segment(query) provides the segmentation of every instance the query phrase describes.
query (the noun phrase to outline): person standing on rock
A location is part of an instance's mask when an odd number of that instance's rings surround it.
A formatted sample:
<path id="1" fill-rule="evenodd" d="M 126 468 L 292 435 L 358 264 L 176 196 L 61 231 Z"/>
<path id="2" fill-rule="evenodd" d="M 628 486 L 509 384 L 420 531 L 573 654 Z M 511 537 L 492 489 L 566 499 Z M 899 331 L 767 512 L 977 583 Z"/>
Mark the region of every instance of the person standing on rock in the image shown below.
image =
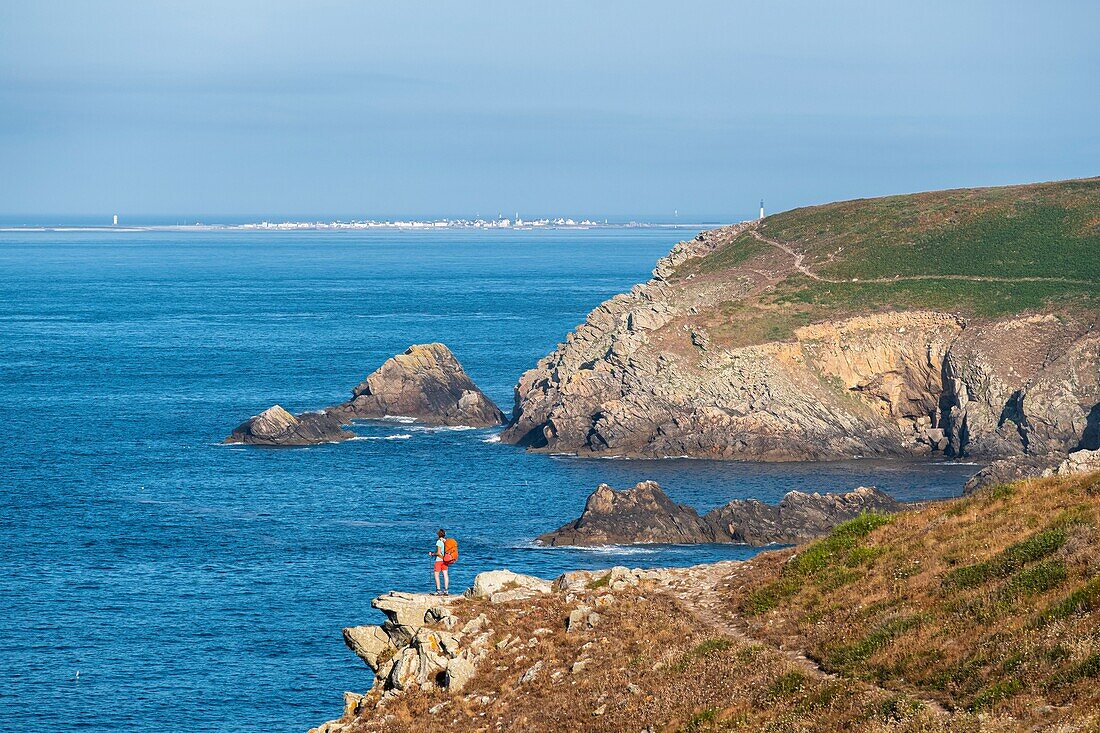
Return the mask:
<path id="1" fill-rule="evenodd" d="M 428 554 L 433 557 L 433 569 L 436 588 L 435 595 L 449 595 L 449 588 L 448 565 L 445 560 L 446 550 L 446 531 L 442 528 L 437 531 L 437 538 L 435 549 Z M 442 590 L 440 583 L 440 576 L 441 572 L 443 579 Z"/>

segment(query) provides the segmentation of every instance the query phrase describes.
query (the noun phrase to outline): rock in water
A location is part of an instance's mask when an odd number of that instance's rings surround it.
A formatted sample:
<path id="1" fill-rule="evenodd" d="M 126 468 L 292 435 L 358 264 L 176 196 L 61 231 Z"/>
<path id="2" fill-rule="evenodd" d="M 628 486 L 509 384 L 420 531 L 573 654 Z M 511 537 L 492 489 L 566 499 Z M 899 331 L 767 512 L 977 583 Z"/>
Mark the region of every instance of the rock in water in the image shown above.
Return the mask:
<path id="1" fill-rule="evenodd" d="M 679 543 L 692 544 L 711 543 L 741 543 L 755 545 L 799 543 L 825 534 L 838 524 L 867 512 L 890 513 L 903 509 L 903 504 L 875 488 L 861 487 L 845 494 L 809 494 L 797 491 L 789 492 L 776 507 L 754 500 L 735 500 L 700 517 L 694 509 L 672 502 L 655 481 L 645 481 L 626 491 L 617 491 L 602 484 L 589 498 L 580 518 L 538 538 L 543 544 L 554 546 L 587 546 L 607 544 Z"/>
<path id="2" fill-rule="evenodd" d="M 339 415 L 329 412 L 308 412 L 295 416 L 276 404 L 238 426 L 224 442 L 277 446 L 301 446 L 327 442 L 341 441 L 354 437 L 352 433 L 344 429 Z"/>
<path id="3" fill-rule="evenodd" d="M 435 425 L 485 427 L 503 424 L 507 417 L 472 381 L 447 347 L 442 344 L 411 345 L 403 354 L 391 358 L 354 389 L 352 401 L 318 411 L 292 415 L 278 404 L 251 418 L 234 430 L 224 442 L 276 446 L 300 446 L 345 440 L 356 436 L 343 427 L 349 420 L 404 416 Z"/>
<path id="4" fill-rule="evenodd" d="M 545 545 L 585 546 L 609 544 L 658 543 L 677 543 L 698 544 L 718 541 L 711 530 L 693 508 L 674 503 L 654 481 L 644 481 L 629 490 L 617 491 L 603 483 L 589 496 L 584 510 L 580 518 L 538 538 Z"/>
<path id="5" fill-rule="evenodd" d="M 713 527 L 717 536 L 728 536 L 730 541 L 758 546 L 775 543 L 782 544 L 797 544 L 826 534 L 836 525 L 865 513 L 893 513 L 903 508 L 903 504 L 874 487 L 861 487 L 843 494 L 812 494 L 796 491 L 788 492 L 776 507 L 754 500 L 736 500 L 706 513 L 704 520 Z"/>
<path id="6" fill-rule="evenodd" d="M 381 418 L 387 416 L 407 416 L 429 424 L 483 427 L 504 424 L 506 416 L 473 382 L 447 347 L 439 343 L 412 346 L 402 354 L 391 358 L 353 390 L 353 400 L 337 408 L 346 416 L 355 419 Z"/>

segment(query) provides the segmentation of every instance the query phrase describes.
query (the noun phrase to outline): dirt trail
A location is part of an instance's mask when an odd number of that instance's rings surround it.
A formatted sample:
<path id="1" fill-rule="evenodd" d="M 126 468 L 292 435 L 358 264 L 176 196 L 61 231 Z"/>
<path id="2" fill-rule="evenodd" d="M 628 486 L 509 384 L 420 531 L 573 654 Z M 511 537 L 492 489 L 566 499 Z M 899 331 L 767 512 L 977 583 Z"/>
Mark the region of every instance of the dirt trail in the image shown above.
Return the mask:
<path id="1" fill-rule="evenodd" d="M 745 632 L 745 624 L 730 606 L 729 597 L 720 590 L 736 578 L 738 569 L 745 567 L 743 561 L 725 561 L 716 563 L 683 568 L 667 569 L 658 584 L 660 589 L 676 598 L 700 623 L 725 636 L 747 644 L 763 644 Z M 827 671 L 800 649 L 781 648 L 765 645 L 784 654 L 810 677 L 823 680 L 836 679 L 837 675 Z M 913 695 L 938 716 L 951 716 L 951 712 L 938 701 Z M 878 688 L 888 694 L 895 691 Z"/>
<path id="2" fill-rule="evenodd" d="M 1083 285 L 1095 285 L 1095 281 L 1067 278 L 1037 277 L 1007 277 L 956 275 L 913 275 L 862 279 L 858 278 L 842 279 L 825 277 L 811 270 L 804 262 L 806 255 L 795 250 L 788 244 L 765 236 L 755 229 L 749 229 L 748 233 L 759 241 L 778 249 L 792 257 L 794 261 L 794 268 L 807 277 L 816 281 L 836 284 L 857 282 L 882 284 L 903 281 L 938 280 L 957 280 L 975 282 L 1019 283 L 1036 282 Z"/>

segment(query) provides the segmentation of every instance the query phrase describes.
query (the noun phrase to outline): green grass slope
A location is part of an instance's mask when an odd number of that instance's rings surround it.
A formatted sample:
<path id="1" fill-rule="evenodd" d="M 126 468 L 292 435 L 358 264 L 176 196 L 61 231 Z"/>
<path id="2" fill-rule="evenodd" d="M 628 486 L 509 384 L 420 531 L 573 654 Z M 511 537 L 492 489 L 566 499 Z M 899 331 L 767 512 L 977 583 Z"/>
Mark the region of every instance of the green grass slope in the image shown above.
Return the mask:
<path id="1" fill-rule="evenodd" d="M 1035 311 L 1088 313 L 1091 317 L 1100 311 L 1100 178 L 991 188 L 961 189 L 848 201 L 797 209 L 766 217 L 753 232 L 745 232 L 709 255 L 681 266 L 676 278 L 689 289 L 695 276 L 709 283 L 736 278 L 750 268 L 767 269 L 773 262 L 787 262 L 788 275 L 766 291 L 737 301 L 745 332 L 784 338 L 796 325 L 884 310 L 924 308 L 955 312 L 972 317 L 995 317 Z M 793 269 L 793 258 L 760 236 L 800 254 L 808 274 Z"/>

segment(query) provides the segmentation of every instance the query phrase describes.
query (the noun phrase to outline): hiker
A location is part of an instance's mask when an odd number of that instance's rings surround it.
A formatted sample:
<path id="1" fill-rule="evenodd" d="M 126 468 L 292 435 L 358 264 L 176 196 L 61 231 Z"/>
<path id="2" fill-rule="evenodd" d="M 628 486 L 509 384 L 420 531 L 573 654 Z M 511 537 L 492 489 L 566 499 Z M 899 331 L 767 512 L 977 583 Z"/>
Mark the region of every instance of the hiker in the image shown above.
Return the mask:
<path id="1" fill-rule="evenodd" d="M 433 567 L 436 590 L 434 595 L 449 596 L 449 579 L 448 568 L 458 559 L 458 548 L 456 539 L 446 537 L 445 529 L 438 529 L 435 550 L 428 554 L 433 557 Z M 443 576 L 442 590 L 440 584 L 440 572 Z"/>

